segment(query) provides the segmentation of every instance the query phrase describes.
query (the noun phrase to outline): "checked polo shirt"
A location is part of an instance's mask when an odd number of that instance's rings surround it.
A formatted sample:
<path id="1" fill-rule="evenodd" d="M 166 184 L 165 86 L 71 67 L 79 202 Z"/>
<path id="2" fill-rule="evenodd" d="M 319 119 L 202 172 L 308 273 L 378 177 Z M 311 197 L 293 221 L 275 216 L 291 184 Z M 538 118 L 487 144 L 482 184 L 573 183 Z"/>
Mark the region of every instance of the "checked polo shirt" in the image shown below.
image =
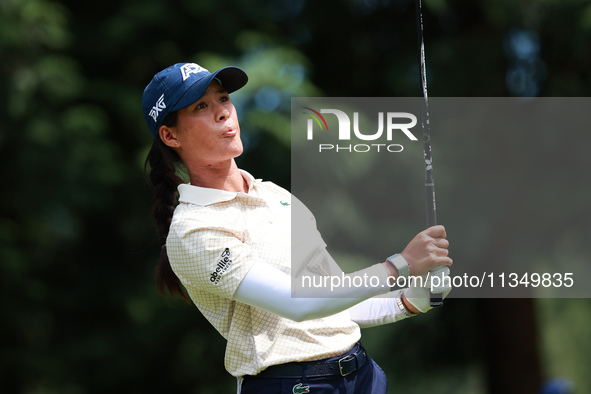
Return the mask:
<path id="1" fill-rule="evenodd" d="M 307 240 L 306 260 L 313 261 L 312 270 L 323 275 L 338 275 L 341 271 L 326 250 L 326 246 L 318 233 L 313 215 L 289 192 L 272 183 L 254 179 L 249 173 L 240 170 L 249 187 L 248 193 L 236 193 L 184 184 L 179 186 L 179 204 L 174 213 L 167 241 L 167 249 L 172 268 L 186 289 L 191 299 L 204 316 L 226 340 L 225 367 L 232 376 L 255 375 L 269 366 L 294 361 L 306 361 L 336 356 L 350 350 L 360 338 L 360 327 L 352 321 L 347 311 L 323 318 L 300 322 L 296 322 L 271 313 L 233 300 L 234 293 L 253 264 L 260 260 L 273 265 L 287 273 L 291 273 L 292 267 L 291 213 L 294 205 L 298 207 L 298 223 L 304 223 L 304 233 L 311 235 L 313 241 Z"/>

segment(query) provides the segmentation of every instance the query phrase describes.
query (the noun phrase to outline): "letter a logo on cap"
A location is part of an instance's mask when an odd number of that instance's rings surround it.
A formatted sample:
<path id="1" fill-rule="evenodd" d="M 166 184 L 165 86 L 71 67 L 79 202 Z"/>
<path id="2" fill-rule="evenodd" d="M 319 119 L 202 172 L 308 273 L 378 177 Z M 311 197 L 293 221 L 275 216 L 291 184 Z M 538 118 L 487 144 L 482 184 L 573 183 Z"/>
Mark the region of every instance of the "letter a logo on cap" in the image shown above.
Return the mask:
<path id="1" fill-rule="evenodd" d="M 204 71 L 208 73 L 208 70 L 194 63 L 187 63 L 180 68 L 181 74 L 182 72 L 183 81 L 185 81 L 192 74 L 196 74 Z"/>

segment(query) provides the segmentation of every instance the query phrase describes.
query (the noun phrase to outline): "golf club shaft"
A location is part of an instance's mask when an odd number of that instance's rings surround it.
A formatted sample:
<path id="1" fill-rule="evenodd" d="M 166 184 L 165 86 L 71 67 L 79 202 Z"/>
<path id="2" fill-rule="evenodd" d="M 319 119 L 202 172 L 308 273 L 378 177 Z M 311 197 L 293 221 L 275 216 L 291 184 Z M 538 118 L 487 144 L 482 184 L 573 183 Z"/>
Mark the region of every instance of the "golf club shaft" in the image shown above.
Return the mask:
<path id="1" fill-rule="evenodd" d="M 422 124 L 423 144 L 425 167 L 425 195 L 426 207 L 427 227 L 437 225 L 434 181 L 432 171 L 433 171 L 430 136 L 430 128 L 428 104 L 427 83 L 423 31 L 422 8 L 421 0 L 417 0 L 417 31 L 419 46 L 420 68 L 421 88 L 423 93 L 422 112 Z M 443 305 L 442 294 L 430 293 L 430 303 L 432 307 L 438 307 Z"/>

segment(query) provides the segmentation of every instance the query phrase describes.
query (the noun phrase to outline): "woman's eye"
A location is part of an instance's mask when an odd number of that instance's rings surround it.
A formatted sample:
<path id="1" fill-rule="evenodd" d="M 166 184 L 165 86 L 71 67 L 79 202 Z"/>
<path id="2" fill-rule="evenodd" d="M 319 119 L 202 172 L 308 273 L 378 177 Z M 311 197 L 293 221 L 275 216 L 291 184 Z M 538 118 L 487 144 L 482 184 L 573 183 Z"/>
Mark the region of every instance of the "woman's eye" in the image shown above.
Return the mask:
<path id="1" fill-rule="evenodd" d="M 206 105 L 203 103 L 199 103 L 196 107 L 196 109 L 201 109 L 206 108 Z"/>
<path id="2" fill-rule="evenodd" d="M 223 96 L 220 98 L 220 102 L 225 102 L 229 101 L 229 97 L 227 96 Z"/>

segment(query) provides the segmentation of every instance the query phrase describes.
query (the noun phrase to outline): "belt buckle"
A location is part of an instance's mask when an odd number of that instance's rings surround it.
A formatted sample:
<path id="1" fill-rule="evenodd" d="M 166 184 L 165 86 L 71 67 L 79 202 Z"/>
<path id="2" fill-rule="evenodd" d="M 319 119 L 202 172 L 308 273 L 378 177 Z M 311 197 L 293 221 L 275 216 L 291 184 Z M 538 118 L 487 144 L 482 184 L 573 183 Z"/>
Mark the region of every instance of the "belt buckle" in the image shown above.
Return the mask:
<path id="1" fill-rule="evenodd" d="M 341 362 L 347 362 L 356 359 L 356 355 L 354 354 L 350 354 L 338 360 L 338 363 L 341 376 L 346 376 L 350 374 L 356 370 L 356 368 L 348 372 L 344 373 L 343 372 L 343 364 L 342 366 Z"/>

